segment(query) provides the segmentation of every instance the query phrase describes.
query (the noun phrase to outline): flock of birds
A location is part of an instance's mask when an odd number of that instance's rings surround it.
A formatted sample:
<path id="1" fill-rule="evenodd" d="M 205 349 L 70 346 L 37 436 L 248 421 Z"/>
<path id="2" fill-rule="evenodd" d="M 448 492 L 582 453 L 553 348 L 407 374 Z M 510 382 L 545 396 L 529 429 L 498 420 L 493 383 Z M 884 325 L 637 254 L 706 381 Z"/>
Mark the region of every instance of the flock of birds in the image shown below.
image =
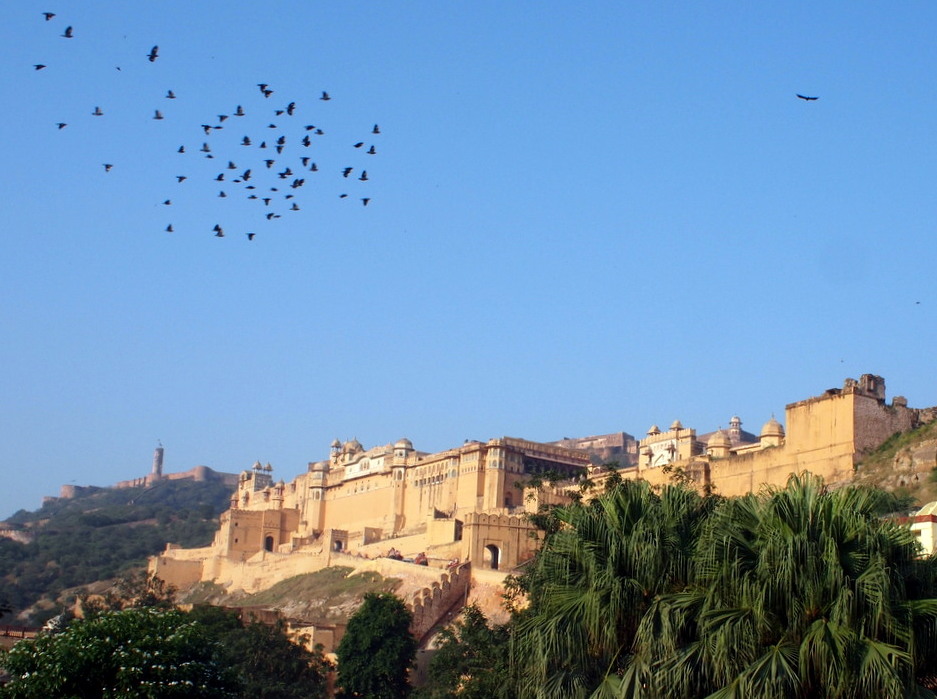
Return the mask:
<path id="1" fill-rule="evenodd" d="M 241 197 L 256 205 L 260 212 L 258 221 L 267 224 L 302 210 L 302 194 L 315 188 L 317 177 L 340 177 L 343 185 L 337 197 L 342 200 L 356 200 L 366 207 L 372 201 L 368 191 L 370 158 L 378 154 L 376 140 L 381 134 L 380 126 L 376 123 L 348 145 L 348 157 L 341 167 L 327 168 L 316 160 L 316 141 L 327 135 L 323 126 L 300 118 L 300 106 L 292 100 L 284 104 L 275 103 L 276 90 L 267 83 L 257 83 L 261 103 L 271 100 L 275 106 L 266 110 L 249 110 L 267 122 L 262 133 L 238 131 L 235 146 L 230 139 L 219 140 L 219 131 L 237 129 L 238 122 L 249 113 L 241 104 L 198 125 L 198 140 L 178 145 L 171 157 L 179 159 L 180 164 L 171 186 L 185 188 L 188 180 L 204 176 L 208 171 L 220 200 Z M 165 94 L 166 106 L 153 109 L 152 120 L 162 121 L 172 114 L 171 106 L 178 97 L 174 89 L 167 89 Z M 159 46 L 155 45 L 142 57 L 153 63 L 161 58 Z M 167 191 L 158 206 L 171 208 L 176 193 Z M 211 230 L 216 237 L 225 237 L 227 231 L 217 222 Z M 65 39 L 75 39 L 74 27 L 68 25 L 60 36 Z M 96 105 L 89 115 L 96 118 L 105 117 L 106 110 Z M 167 216 L 165 231 L 171 233 L 178 230 L 171 216 Z M 193 157 L 218 165 L 207 168 L 194 166 Z M 317 101 L 325 105 L 333 99 L 327 91 L 322 91 Z M 106 174 L 112 172 L 118 163 L 106 162 L 101 164 Z M 52 12 L 43 12 L 44 21 L 51 22 L 57 15 Z M 33 65 L 35 72 L 46 69 L 47 65 L 39 63 Z M 254 240 L 256 232 L 243 231 L 248 240 Z M 56 122 L 57 130 L 66 129 L 68 122 Z"/>

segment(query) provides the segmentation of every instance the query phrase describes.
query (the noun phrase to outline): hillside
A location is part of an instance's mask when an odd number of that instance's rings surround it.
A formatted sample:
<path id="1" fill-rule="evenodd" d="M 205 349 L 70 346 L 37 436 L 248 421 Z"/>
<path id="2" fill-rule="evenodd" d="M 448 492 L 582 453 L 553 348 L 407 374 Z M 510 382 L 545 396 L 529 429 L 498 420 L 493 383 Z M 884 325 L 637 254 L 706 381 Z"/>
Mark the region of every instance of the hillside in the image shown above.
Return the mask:
<path id="1" fill-rule="evenodd" d="M 937 420 L 907 432 L 894 434 L 879 447 L 865 456 L 858 465 L 855 479 L 855 483 L 883 489 L 895 494 L 898 500 L 907 504 L 909 508 L 915 506 L 919 507 L 937 499 Z"/>
<path id="2" fill-rule="evenodd" d="M 128 569 L 145 564 L 147 557 L 164 549 L 167 542 L 178 543 L 188 548 L 210 544 L 217 527 L 217 516 L 228 507 L 232 488 L 217 482 L 161 481 L 150 487 L 119 489 L 101 489 L 69 499 L 57 499 L 32 512 L 20 510 L 5 522 L 16 538 L 0 537 L 0 599 L 10 605 L 19 623 L 40 623 L 57 612 L 59 595 L 66 590 L 117 576 Z"/>

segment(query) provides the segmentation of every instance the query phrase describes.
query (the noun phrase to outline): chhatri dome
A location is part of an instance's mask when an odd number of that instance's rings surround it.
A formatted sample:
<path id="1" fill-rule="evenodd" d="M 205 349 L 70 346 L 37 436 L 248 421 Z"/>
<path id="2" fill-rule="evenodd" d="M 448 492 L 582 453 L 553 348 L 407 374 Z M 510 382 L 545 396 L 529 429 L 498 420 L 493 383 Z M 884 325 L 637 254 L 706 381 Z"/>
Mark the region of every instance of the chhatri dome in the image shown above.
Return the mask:
<path id="1" fill-rule="evenodd" d="M 783 426 L 772 416 L 764 425 L 761 430 L 760 437 L 779 437 L 783 438 L 785 435 Z"/>

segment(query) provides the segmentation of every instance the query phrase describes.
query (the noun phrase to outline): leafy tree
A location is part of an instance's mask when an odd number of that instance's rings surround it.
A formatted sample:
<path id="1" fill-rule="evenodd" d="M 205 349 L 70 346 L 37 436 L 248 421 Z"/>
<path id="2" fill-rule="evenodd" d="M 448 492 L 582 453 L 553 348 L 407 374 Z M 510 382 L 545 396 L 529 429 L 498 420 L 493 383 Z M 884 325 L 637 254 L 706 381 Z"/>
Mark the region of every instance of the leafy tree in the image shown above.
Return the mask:
<path id="1" fill-rule="evenodd" d="M 202 628 L 179 610 L 140 609 L 103 613 L 91 619 L 76 621 L 60 634 L 39 636 L 34 641 L 17 643 L 0 661 L 12 679 L 0 692 L 2 699 L 48 699 L 52 697 L 112 698 L 133 697 L 160 699 L 167 697 L 228 697 L 236 685 L 214 658 L 213 644 Z"/>
<path id="2" fill-rule="evenodd" d="M 513 696 L 510 680 L 509 647 L 509 632 L 506 626 L 489 627 L 485 616 L 477 606 L 471 605 L 463 609 L 462 620 L 441 632 L 439 645 L 429 665 L 429 682 L 414 693 L 420 699 L 443 699 L 454 696 L 466 699 L 508 699 Z"/>
<path id="3" fill-rule="evenodd" d="M 319 646 L 312 652 L 290 640 L 281 624 L 274 626 L 257 623 L 243 624 L 235 613 L 221 608 L 205 605 L 194 608 L 190 614 L 216 642 L 216 658 L 222 666 L 230 668 L 236 673 L 240 686 L 238 695 L 244 699 L 319 699 L 327 696 L 327 677 L 332 667 Z"/>
<path id="4" fill-rule="evenodd" d="M 400 599 L 390 593 L 365 593 L 363 604 L 349 620 L 345 633 L 336 650 L 338 661 L 338 682 L 345 697 L 366 697 L 376 699 L 395 699 L 408 696 L 410 692 L 408 673 L 413 664 L 416 650 L 416 642 L 409 630 L 413 615 Z"/>

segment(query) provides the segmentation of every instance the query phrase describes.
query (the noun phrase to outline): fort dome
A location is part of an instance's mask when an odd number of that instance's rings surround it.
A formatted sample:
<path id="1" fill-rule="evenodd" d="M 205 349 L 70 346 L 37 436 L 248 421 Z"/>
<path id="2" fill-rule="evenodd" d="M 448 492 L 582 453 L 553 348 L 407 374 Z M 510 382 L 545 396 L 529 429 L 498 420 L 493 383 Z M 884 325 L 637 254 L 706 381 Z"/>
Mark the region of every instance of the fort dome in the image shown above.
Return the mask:
<path id="1" fill-rule="evenodd" d="M 655 424 L 654 424 L 648 429 L 647 434 L 650 435 L 655 435 L 660 433 L 660 431 L 659 427 Z"/>
<path id="2" fill-rule="evenodd" d="M 402 449 L 413 450 L 413 446 L 411 441 L 406 438 L 402 438 L 395 443 L 394 448 L 397 449 Z"/>
<path id="3" fill-rule="evenodd" d="M 765 423 L 761 430 L 760 437 L 784 437 L 784 427 L 773 417 Z"/>
<path id="4" fill-rule="evenodd" d="M 359 453 L 364 451 L 363 447 L 357 439 L 354 439 L 345 443 L 342 448 L 343 453 Z"/>
<path id="5" fill-rule="evenodd" d="M 707 447 L 731 447 L 731 441 L 729 435 L 721 428 L 713 433 L 710 437 L 707 443 Z"/>
<path id="6" fill-rule="evenodd" d="M 677 430 L 684 429 L 680 420 L 674 420 L 670 426 L 669 430 Z"/>

